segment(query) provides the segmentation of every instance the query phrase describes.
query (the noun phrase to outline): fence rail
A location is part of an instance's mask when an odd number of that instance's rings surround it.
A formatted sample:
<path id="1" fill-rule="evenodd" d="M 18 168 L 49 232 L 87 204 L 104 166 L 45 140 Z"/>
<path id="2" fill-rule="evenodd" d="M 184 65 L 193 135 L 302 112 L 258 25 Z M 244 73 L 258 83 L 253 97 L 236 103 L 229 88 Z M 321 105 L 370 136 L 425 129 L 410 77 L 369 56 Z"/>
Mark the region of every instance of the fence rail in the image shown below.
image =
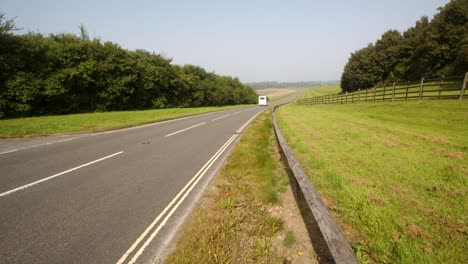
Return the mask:
<path id="1" fill-rule="evenodd" d="M 417 100 L 428 99 L 462 99 L 466 98 L 468 82 L 468 71 L 465 75 L 433 79 L 427 79 L 423 78 L 417 82 L 394 83 L 390 86 L 377 87 L 350 92 L 308 98 L 298 99 L 296 103 L 305 105 L 320 104 L 343 104 L 361 102 L 373 102 Z"/>

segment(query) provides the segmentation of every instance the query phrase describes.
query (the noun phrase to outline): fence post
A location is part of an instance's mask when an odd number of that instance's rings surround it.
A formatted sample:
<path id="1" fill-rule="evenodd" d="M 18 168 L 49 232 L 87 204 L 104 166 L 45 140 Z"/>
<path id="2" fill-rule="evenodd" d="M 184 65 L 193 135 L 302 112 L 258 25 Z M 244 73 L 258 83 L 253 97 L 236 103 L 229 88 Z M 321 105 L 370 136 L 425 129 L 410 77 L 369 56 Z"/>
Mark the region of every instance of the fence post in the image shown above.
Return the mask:
<path id="1" fill-rule="evenodd" d="M 358 102 L 360 102 L 360 97 L 361 91 L 362 90 L 358 89 Z"/>
<path id="2" fill-rule="evenodd" d="M 395 98 L 395 94 L 396 82 L 393 83 L 392 92 L 392 102 L 393 102 Z"/>
<path id="3" fill-rule="evenodd" d="M 465 76 L 462 88 L 459 99 L 462 100 L 464 95 L 465 90 L 467 85 L 468 79 L 468 71 L 465 75 Z"/>
<path id="4" fill-rule="evenodd" d="M 421 80 L 419 95 L 419 99 L 421 100 L 423 96 L 424 82 L 424 77 L 422 77 Z"/>
<path id="5" fill-rule="evenodd" d="M 375 103 L 376 90 L 376 86 L 374 86 L 373 91 L 373 100 Z"/>
<path id="6" fill-rule="evenodd" d="M 384 103 L 385 100 L 386 90 L 386 85 L 384 85 L 384 89 L 382 98 Z"/>
<path id="7" fill-rule="evenodd" d="M 368 89 L 367 87 L 365 97 L 365 101 L 367 102 Z"/>
<path id="8" fill-rule="evenodd" d="M 441 95 L 442 89 L 442 88 L 444 81 L 444 77 L 446 76 L 442 76 L 442 78 L 441 82 L 439 86 L 438 97 L 439 100 Z"/>
<path id="9" fill-rule="evenodd" d="M 407 101 L 408 97 L 409 84 L 409 80 L 408 82 L 407 80 L 406 89 L 405 101 Z"/>
<path id="10" fill-rule="evenodd" d="M 347 105 L 348 97 L 348 92 L 346 90 L 346 98 L 345 102 Z"/>

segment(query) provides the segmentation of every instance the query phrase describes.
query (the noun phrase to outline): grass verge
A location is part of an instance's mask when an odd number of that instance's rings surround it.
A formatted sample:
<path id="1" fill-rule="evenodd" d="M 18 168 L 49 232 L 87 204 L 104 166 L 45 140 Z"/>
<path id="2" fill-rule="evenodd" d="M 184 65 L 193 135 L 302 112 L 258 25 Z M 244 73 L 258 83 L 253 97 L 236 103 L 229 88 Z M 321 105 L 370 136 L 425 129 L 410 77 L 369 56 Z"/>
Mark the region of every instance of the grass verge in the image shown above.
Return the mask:
<path id="1" fill-rule="evenodd" d="M 283 203 L 282 196 L 288 188 L 288 177 L 280 161 L 271 121 L 271 110 L 268 110 L 257 118 L 252 124 L 233 151 L 219 173 L 214 179 L 200 205 L 186 225 L 173 253 L 167 259 L 166 263 L 282 263 L 285 258 L 289 257 L 287 252 L 299 252 L 301 256 L 296 255 L 293 257 L 305 259 L 305 263 L 311 263 L 313 252 L 310 245 L 308 249 L 297 249 L 302 246 L 298 241 L 304 239 L 294 235 L 302 232 L 294 228 L 294 233 L 287 238 L 286 246 L 282 244 L 287 230 L 293 229 L 282 215 L 277 213 L 285 211 L 285 207 L 296 210 L 299 219 L 299 213 L 294 203 Z M 301 252 L 310 252 L 306 256 Z M 307 233 L 304 226 L 303 232 Z"/>
<path id="2" fill-rule="evenodd" d="M 337 85 L 321 86 L 314 87 L 308 88 L 306 88 L 299 98 L 300 99 L 304 98 L 308 98 L 325 95 L 330 94 L 336 94 L 342 91 L 339 84 L 335 84 Z"/>
<path id="3" fill-rule="evenodd" d="M 468 208 L 467 193 L 468 158 L 468 102 L 455 100 L 382 103 L 359 103 L 344 105 L 323 105 L 303 106 L 292 104 L 277 109 L 278 121 L 286 139 L 328 207 L 348 236 L 361 262 L 416 263 L 468 263 L 468 230 L 466 225 Z"/>
<path id="4" fill-rule="evenodd" d="M 187 116 L 241 107 L 246 105 L 239 105 L 235 106 L 213 107 L 187 108 L 157 109 L 152 110 L 132 111 L 122 111 L 110 112 L 77 114 L 54 116 L 50 116 L 10 119 L 0 120 L 0 138 L 9 138 L 26 137 L 41 136 L 59 133 L 84 132 L 89 131 L 98 131 L 135 126 L 160 121 Z"/>

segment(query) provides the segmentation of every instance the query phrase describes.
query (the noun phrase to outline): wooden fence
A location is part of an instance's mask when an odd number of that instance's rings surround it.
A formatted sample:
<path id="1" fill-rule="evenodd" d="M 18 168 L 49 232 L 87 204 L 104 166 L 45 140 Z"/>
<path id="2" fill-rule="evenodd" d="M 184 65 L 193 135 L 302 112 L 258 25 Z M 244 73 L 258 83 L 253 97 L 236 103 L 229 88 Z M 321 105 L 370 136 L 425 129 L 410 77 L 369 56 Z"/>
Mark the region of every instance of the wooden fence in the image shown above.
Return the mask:
<path id="1" fill-rule="evenodd" d="M 360 90 L 348 93 L 348 92 L 308 98 L 298 99 L 296 103 L 305 105 L 322 104 L 343 104 L 360 102 L 397 101 L 413 100 L 432 99 L 461 99 L 466 98 L 465 94 L 467 89 L 468 76 L 468 72 L 463 76 L 456 76 L 444 78 L 430 79 L 423 78 L 417 82 L 393 83 L 393 85 L 389 86 L 376 87 L 364 90 Z"/>

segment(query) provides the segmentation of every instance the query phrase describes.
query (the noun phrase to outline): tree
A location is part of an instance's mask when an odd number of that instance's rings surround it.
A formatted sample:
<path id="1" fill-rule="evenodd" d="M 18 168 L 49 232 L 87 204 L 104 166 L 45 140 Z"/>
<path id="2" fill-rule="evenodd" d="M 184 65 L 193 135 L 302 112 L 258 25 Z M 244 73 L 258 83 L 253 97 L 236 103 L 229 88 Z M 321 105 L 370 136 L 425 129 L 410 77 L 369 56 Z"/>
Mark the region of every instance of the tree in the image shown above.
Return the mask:
<path id="1" fill-rule="evenodd" d="M 341 80 L 342 91 L 348 91 L 369 88 L 375 85 L 404 80 L 414 80 L 424 77 L 428 78 L 462 74 L 467 71 L 468 59 L 468 0 L 452 0 L 443 7 L 439 8 L 439 12 L 430 22 L 428 17 L 423 17 L 416 22 L 415 26 L 408 29 L 402 34 L 395 30 L 386 31 L 379 40 L 365 48 L 352 53 L 344 69 Z"/>

